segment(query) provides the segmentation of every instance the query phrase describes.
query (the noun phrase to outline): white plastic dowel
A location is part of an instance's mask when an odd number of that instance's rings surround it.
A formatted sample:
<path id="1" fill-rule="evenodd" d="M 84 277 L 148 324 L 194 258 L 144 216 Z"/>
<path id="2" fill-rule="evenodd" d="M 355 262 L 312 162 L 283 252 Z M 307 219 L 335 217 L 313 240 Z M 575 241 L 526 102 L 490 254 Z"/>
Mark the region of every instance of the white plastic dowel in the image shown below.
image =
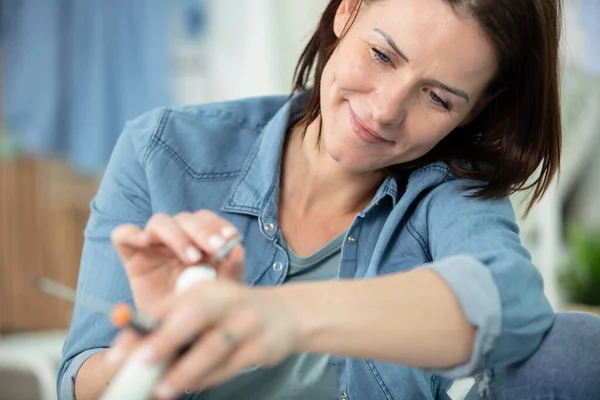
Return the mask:
<path id="1" fill-rule="evenodd" d="M 154 387 L 172 360 L 169 359 L 158 365 L 149 365 L 134 358 L 130 358 L 117 374 L 101 398 L 101 400 L 150 400 L 152 397 L 152 392 Z M 193 266 L 185 269 L 179 277 L 176 283 L 175 292 L 182 293 L 195 283 L 202 280 L 212 280 L 216 279 L 216 271 L 212 268 L 208 266 Z"/>

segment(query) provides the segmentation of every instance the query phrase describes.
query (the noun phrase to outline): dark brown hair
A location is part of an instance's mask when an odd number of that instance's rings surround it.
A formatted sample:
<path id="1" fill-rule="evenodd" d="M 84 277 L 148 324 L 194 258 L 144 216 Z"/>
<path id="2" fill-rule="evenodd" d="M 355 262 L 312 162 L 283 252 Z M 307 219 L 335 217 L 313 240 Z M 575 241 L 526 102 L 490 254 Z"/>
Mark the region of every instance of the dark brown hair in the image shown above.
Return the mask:
<path id="1" fill-rule="evenodd" d="M 562 8 L 559 0 L 443 0 L 454 8 L 466 12 L 475 18 L 494 46 L 499 56 L 499 73 L 488 86 L 488 93 L 498 93 L 487 107 L 468 125 L 456 129 L 427 154 L 412 162 L 391 166 L 387 172 L 398 177 L 405 177 L 410 171 L 434 161 L 445 161 L 457 176 L 478 181 L 475 196 L 485 198 L 496 198 L 534 188 L 527 211 L 543 196 L 560 166 L 561 136 L 561 116 L 559 100 L 559 49 Z M 313 35 L 300 56 L 295 72 L 293 92 L 303 91 L 312 85 L 312 91 L 301 123 L 306 127 L 320 116 L 320 89 L 323 70 L 339 41 L 333 27 L 336 11 L 343 0 L 330 0 Z M 359 0 L 345 31 L 350 27 L 363 4 L 367 5 L 381 0 Z"/>

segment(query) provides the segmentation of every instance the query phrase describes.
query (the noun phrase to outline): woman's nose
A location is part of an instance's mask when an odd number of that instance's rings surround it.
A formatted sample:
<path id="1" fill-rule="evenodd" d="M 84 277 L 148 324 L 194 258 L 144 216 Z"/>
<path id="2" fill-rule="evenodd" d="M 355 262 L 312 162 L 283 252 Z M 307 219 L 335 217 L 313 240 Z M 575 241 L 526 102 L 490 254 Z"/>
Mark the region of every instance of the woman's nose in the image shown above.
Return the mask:
<path id="1" fill-rule="evenodd" d="M 369 103 L 373 120 L 380 125 L 396 125 L 402 122 L 406 115 L 408 99 L 410 94 L 407 85 L 382 87 L 372 92 L 369 98 Z"/>

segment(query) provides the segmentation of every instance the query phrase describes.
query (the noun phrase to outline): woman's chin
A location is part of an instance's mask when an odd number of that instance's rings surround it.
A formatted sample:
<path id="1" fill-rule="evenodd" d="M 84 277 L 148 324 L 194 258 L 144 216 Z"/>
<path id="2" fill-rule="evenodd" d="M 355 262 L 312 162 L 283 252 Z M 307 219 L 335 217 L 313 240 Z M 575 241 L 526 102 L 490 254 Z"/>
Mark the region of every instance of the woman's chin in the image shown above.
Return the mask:
<path id="1" fill-rule="evenodd" d="M 362 173 L 375 170 L 379 168 L 378 166 L 373 163 L 369 163 L 363 156 L 361 158 L 360 154 L 353 154 L 348 151 L 341 151 L 339 152 L 328 152 L 331 158 L 341 167 L 345 170 L 352 173 Z"/>

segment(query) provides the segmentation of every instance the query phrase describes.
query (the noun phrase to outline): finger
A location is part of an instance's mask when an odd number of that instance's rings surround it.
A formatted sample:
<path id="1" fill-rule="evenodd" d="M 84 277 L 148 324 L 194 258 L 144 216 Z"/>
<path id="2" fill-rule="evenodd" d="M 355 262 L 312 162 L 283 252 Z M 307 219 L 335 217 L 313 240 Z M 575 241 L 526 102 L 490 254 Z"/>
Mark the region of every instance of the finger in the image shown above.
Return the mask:
<path id="1" fill-rule="evenodd" d="M 240 244 L 232 250 L 222 263 L 217 266 L 217 274 L 220 278 L 231 279 L 237 282 L 244 282 L 245 270 L 245 252 L 244 248 Z"/>
<path id="2" fill-rule="evenodd" d="M 215 257 L 224 246 L 234 238 L 240 235 L 235 226 L 222 219 L 210 212 L 201 212 L 196 213 L 192 218 L 179 218 L 177 219 L 181 226 L 202 250 L 207 253 L 216 269 L 219 278 L 231 279 L 237 282 L 243 282 L 244 278 L 245 264 L 244 251 L 241 245 L 236 246 L 227 254 L 223 260 L 215 260 Z"/>
<path id="3" fill-rule="evenodd" d="M 167 372 L 161 381 L 162 393 L 167 387 L 170 391 L 179 392 L 191 388 L 197 388 L 203 384 L 203 379 L 215 369 L 220 369 L 222 365 L 227 364 L 229 357 L 236 353 L 240 347 L 244 347 L 246 342 L 252 339 L 259 331 L 259 326 L 256 315 L 249 311 L 243 311 L 231 316 L 221 324 L 205 333 Z M 231 369 L 230 374 L 238 372 Z M 247 360 L 248 363 L 255 360 Z"/>
<path id="4" fill-rule="evenodd" d="M 202 210 L 192 215 L 180 215 L 176 216 L 176 220 L 195 244 L 212 258 L 226 245 L 228 241 L 239 234 L 235 226 L 207 210 Z"/>
<path id="5" fill-rule="evenodd" d="M 108 364 L 119 364 L 132 353 L 132 351 L 145 341 L 145 336 L 141 334 L 133 328 L 129 327 L 121 330 L 112 343 L 106 356 Z M 173 307 L 176 302 L 175 296 L 169 296 L 151 307 L 142 315 L 138 315 L 138 317 L 148 319 L 161 320 Z"/>
<path id="6" fill-rule="evenodd" d="M 179 224 L 172 218 L 164 214 L 155 214 L 149 221 L 144 231 L 148 237 L 148 243 L 158 243 L 166 245 L 169 248 L 184 262 L 194 264 L 200 262 L 202 258 L 202 254 L 187 235 L 181 228 Z"/>
<path id="7" fill-rule="evenodd" d="M 206 373 L 208 369 L 215 367 L 224 362 L 234 349 L 228 340 L 223 340 L 221 332 L 218 334 L 213 330 L 206 333 L 199 343 L 193 346 L 172 366 L 156 388 L 157 395 L 161 393 L 180 393 L 185 390 L 190 388 L 197 389 L 199 386 L 199 379 Z M 206 346 L 210 346 L 207 352 Z"/>
<path id="8" fill-rule="evenodd" d="M 112 231 L 111 236 L 111 240 L 121 257 L 128 257 L 135 250 L 133 249 L 144 245 L 142 234 L 143 231 L 138 226 L 131 224 L 125 224 L 119 226 Z"/>
<path id="9" fill-rule="evenodd" d="M 142 336 L 133 329 L 123 329 L 117 336 L 111 345 L 105 356 L 105 360 L 109 365 L 116 366 L 122 364 L 123 362 L 128 356 L 139 344 L 142 340 Z"/>
<path id="10" fill-rule="evenodd" d="M 143 345 L 140 351 L 142 355 L 139 357 L 150 363 L 156 363 L 166 359 L 176 353 L 181 349 L 186 346 L 217 319 L 221 314 L 217 307 L 203 306 L 198 306 L 206 303 L 198 300 L 198 295 L 194 296 L 190 299 L 190 291 L 186 291 L 182 296 L 177 296 L 177 300 L 173 309 L 162 319 L 160 328 L 155 332 L 150 335 Z M 202 288 L 198 288 L 198 292 L 202 292 Z M 195 285 L 201 286 L 202 282 Z"/>

